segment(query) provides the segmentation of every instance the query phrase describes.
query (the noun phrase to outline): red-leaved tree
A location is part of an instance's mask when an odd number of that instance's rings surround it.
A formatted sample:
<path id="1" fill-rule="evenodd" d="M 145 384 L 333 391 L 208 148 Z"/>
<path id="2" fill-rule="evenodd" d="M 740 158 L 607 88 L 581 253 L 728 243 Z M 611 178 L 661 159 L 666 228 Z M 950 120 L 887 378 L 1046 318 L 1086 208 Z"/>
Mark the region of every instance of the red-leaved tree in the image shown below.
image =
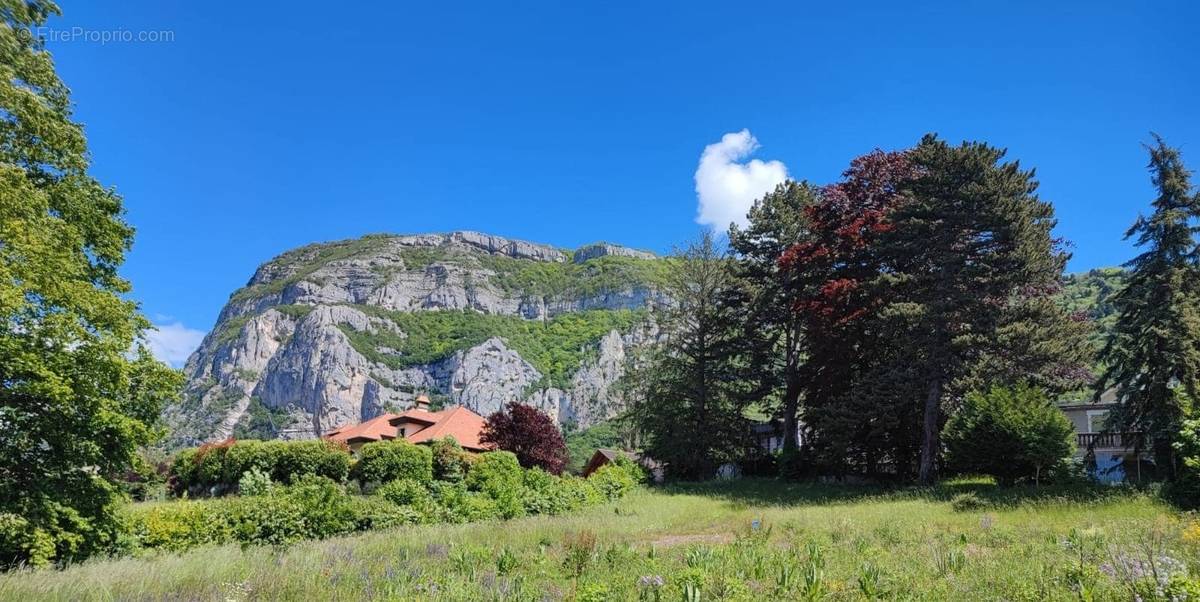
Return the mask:
<path id="1" fill-rule="evenodd" d="M 495 445 L 498 449 L 511 452 L 516 455 L 519 462 L 524 468 L 539 467 L 553 474 L 561 474 L 568 460 L 568 451 L 559 428 L 548 415 L 531 406 L 511 401 L 504 409 L 491 415 L 487 420 L 481 438 L 482 442 Z"/>
<path id="2" fill-rule="evenodd" d="M 874 317 L 886 297 L 878 282 L 887 260 L 877 248 L 880 237 L 891 230 L 890 214 L 904 201 L 903 188 L 918 172 L 906 153 L 876 151 L 854 159 L 840 182 L 820 188 L 817 201 L 804 208 L 808 227 L 804 237 L 779 256 L 778 265 L 789 276 L 794 311 L 802 318 L 807 360 L 800 369 L 810 449 L 816 451 L 819 460 L 839 470 L 874 472 L 876 467 L 901 454 L 905 437 L 894 436 L 906 430 L 888 406 L 868 402 L 862 391 L 852 391 L 865 373 L 874 371 L 889 344 Z M 877 421 L 875 412 L 893 414 Z"/>

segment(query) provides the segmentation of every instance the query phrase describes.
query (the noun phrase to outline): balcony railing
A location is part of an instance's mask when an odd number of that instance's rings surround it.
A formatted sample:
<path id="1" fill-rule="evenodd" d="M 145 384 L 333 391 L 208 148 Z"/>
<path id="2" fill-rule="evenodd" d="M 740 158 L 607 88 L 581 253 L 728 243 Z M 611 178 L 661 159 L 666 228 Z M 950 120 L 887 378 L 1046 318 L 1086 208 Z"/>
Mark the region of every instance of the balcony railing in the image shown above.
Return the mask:
<path id="1" fill-rule="evenodd" d="M 1141 445 L 1142 433 L 1133 432 L 1127 433 L 1081 433 L 1077 434 L 1077 444 L 1080 449 L 1093 448 L 1109 448 L 1132 449 L 1139 447 Z"/>

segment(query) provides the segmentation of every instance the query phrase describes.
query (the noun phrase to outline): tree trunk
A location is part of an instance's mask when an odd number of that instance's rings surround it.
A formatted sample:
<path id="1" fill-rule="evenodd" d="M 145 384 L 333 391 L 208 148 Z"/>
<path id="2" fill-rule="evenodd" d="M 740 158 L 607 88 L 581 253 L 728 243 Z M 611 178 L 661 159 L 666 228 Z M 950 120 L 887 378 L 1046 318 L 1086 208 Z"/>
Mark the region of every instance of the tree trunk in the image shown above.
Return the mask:
<path id="1" fill-rule="evenodd" d="M 783 453 L 788 454 L 797 450 L 798 446 L 797 433 L 798 420 L 797 419 L 800 391 L 799 376 L 789 367 L 785 376 L 786 383 L 783 412 Z"/>
<path id="2" fill-rule="evenodd" d="M 935 467 L 939 441 L 940 403 L 942 384 L 941 379 L 935 377 L 928 382 L 928 391 L 924 409 L 922 446 L 919 470 L 919 482 L 926 485 L 932 484 L 936 476 Z"/>

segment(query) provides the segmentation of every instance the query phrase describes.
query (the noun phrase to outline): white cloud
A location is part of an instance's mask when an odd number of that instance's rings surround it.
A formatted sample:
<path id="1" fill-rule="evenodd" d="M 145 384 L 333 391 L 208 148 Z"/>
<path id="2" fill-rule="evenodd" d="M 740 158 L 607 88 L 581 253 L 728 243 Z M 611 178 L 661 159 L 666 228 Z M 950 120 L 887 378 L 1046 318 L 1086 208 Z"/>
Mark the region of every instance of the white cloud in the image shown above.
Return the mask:
<path id="1" fill-rule="evenodd" d="M 199 345 L 206 332 L 189 328 L 177 321 L 165 324 L 154 324 L 153 329 L 146 331 L 145 336 L 148 347 L 155 357 L 175 367 L 180 367 L 185 363 L 188 357 Z"/>
<path id="2" fill-rule="evenodd" d="M 706 146 L 700 158 L 698 167 L 695 173 L 695 185 L 699 206 L 696 221 L 724 231 L 732 222 L 744 226 L 747 222 L 746 214 L 755 201 L 787 179 L 787 168 L 782 162 L 774 160 L 765 162 L 758 159 L 742 162 L 759 147 L 758 141 L 746 128 L 741 131 L 724 134 L 720 142 Z"/>

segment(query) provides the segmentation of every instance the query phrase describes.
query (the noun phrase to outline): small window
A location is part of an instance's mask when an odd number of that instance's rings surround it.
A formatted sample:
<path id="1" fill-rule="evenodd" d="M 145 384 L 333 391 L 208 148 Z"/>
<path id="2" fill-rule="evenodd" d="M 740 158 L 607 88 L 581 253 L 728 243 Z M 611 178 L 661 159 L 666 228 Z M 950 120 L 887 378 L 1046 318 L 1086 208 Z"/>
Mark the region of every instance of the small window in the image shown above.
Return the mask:
<path id="1" fill-rule="evenodd" d="M 1107 418 L 1108 410 L 1090 410 L 1087 412 L 1088 428 L 1088 433 L 1098 433 L 1104 430 L 1105 422 Z"/>

